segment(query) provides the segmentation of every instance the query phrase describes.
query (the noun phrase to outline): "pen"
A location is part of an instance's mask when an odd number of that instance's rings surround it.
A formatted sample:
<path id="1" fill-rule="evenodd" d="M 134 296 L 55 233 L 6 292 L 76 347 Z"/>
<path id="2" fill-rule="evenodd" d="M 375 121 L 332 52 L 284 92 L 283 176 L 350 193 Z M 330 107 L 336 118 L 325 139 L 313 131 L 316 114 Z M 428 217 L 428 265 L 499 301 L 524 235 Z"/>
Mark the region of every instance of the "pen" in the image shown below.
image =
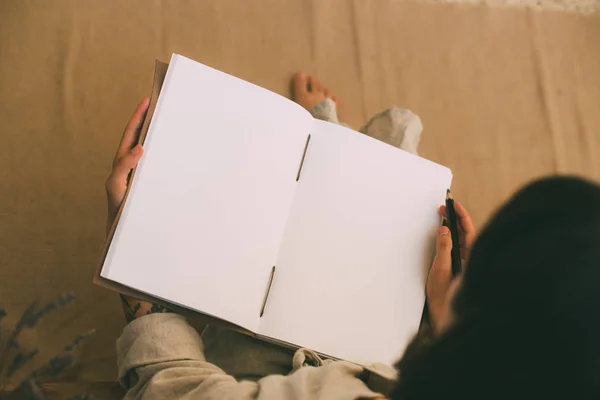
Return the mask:
<path id="1" fill-rule="evenodd" d="M 455 276 L 461 272 L 461 262 L 458 229 L 456 214 L 454 207 L 454 202 L 452 194 L 449 188 L 446 196 L 446 214 L 452 240 L 451 261 L 452 274 Z"/>

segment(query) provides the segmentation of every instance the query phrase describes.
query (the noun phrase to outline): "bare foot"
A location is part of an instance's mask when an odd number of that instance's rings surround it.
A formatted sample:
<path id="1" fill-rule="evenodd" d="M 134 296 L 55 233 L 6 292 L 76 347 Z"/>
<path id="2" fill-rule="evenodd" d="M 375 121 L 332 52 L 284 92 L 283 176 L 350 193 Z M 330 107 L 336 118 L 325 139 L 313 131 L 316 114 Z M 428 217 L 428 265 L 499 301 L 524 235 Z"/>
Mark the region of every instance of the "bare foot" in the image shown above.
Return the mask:
<path id="1" fill-rule="evenodd" d="M 292 87 L 292 99 L 304 108 L 309 111 L 317 104 L 326 98 L 331 98 L 339 108 L 339 100 L 331 94 L 330 90 L 322 85 L 315 77 L 309 76 L 302 72 L 298 72 L 293 78 Z"/>

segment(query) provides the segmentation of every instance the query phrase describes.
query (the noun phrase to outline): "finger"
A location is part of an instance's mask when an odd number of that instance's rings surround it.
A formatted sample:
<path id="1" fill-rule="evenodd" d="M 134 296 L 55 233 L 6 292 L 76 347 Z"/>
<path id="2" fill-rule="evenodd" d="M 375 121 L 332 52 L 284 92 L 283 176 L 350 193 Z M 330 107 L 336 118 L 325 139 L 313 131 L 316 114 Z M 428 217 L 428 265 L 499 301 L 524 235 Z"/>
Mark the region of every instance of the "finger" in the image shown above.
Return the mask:
<path id="1" fill-rule="evenodd" d="M 460 236 L 464 236 L 465 232 L 474 237 L 475 230 L 471 220 L 468 214 L 462 205 L 455 201 L 455 210 L 457 215 L 457 219 L 458 223 L 457 230 Z M 438 210 L 439 214 L 445 219 L 447 219 L 447 214 L 446 205 L 441 205 Z M 461 211 L 463 211 L 463 214 L 459 215 L 458 208 L 461 208 Z M 466 215 L 466 219 L 462 220 L 461 215 Z"/>
<path id="2" fill-rule="evenodd" d="M 114 188 L 119 188 L 126 187 L 130 171 L 136 167 L 143 153 L 143 147 L 138 144 L 124 155 L 117 159 L 107 183 L 107 189 L 108 187 L 108 182 L 112 183 Z"/>
<path id="3" fill-rule="evenodd" d="M 464 247 L 470 248 L 475 238 L 476 231 L 470 216 L 467 211 L 462 204 L 455 200 L 454 204 L 457 217 L 459 221 L 459 226 L 461 226 L 464 233 L 465 240 Z"/>
<path id="4" fill-rule="evenodd" d="M 431 320 L 432 326 L 438 325 L 443 317 L 447 302 L 447 293 L 452 281 L 452 266 L 451 257 L 452 241 L 450 231 L 447 227 L 443 226 L 439 228 L 436 239 L 436 254 L 427 280 L 426 289 L 428 309 Z"/>
<path id="5" fill-rule="evenodd" d="M 447 206 L 443 205 L 438 208 L 439 215 L 440 214 L 443 218 L 447 218 L 447 214 L 446 207 Z"/>
<path id="6" fill-rule="evenodd" d="M 449 228 L 445 226 L 439 228 L 436 241 L 436 254 L 432 268 L 437 270 L 436 274 L 437 273 L 450 274 L 452 267 L 451 253 L 452 247 L 452 240 Z"/>
<path id="7" fill-rule="evenodd" d="M 145 97 L 138 105 L 127 125 L 123 134 L 117 153 L 116 158 L 119 158 L 123 156 L 137 144 L 140 130 L 149 107 L 150 99 Z"/>

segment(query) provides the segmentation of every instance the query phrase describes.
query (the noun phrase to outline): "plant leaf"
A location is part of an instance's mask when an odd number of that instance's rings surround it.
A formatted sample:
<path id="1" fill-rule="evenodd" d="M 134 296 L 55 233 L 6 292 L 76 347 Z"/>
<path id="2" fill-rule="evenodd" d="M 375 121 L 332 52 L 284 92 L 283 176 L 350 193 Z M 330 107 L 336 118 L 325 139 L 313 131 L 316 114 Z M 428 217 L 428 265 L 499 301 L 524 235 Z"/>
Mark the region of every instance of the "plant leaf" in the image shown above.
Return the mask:
<path id="1" fill-rule="evenodd" d="M 77 336 L 71 343 L 64 347 L 64 350 L 68 352 L 75 350 L 80 343 L 82 341 L 95 334 L 96 330 L 95 329 L 91 329 L 91 330 Z"/>
<path id="2" fill-rule="evenodd" d="M 61 354 L 50 359 L 48 363 L 42 367 L 34 371 L 31 375 L 32 378 L 36 380 L 41 380 L 54 378 L 61 374 L 65 370 L 74 364 L 75 358 L 70 352 L 65 354 Z"/>
<path id="3" fill-rule="evenodd" d="M 0 340 L 1 342 L 2 334 L 2 329 L 1 322 L 3 318 L 7 315 L 6 311 L 4 309 L 0 308 Z"/>
<path id="4" fill-rule="evenodd" d="M 23 312 L 8 340 L 7 349 L 14 348 L 20 349 L 18 338 L 23 329 L 30 324 L 35 318 L 35 309 L 37 306 L 38 301 L 34 300 Z"/>
<path id="5" fill-rule="evenodd" d="M 38 349 L 34 349 L 25 353 L 21 352 L 17 353 L 8 367 L 6 371 L 6 377 L 10 378 L 13 374 L 19 370 L 22 366 L 32 359 L 39 353 Z"/>
<path id="6" fill-rule="evenodd" d="M 76 297 L 71 293 L 65 293 L 60 295 L 57 299 L 48 303 L 38 311 L 34 314 L 33 318 L 32 318 L 27 321 L 31 323 L 31 325 L 26 325 L 31 328 L 35 326 L 39 320 L 51 312 L 72 302 Z"/>
<path id="7" fill-rule="evenodd" d="M 35 317 L 35 310 L 38 304 L 38 300 L 36 299 L 24 310 L 19 321 L 17 323 L 15 327 L 15 329 L 21 331 L 26 325 L 27 327 Z"/>

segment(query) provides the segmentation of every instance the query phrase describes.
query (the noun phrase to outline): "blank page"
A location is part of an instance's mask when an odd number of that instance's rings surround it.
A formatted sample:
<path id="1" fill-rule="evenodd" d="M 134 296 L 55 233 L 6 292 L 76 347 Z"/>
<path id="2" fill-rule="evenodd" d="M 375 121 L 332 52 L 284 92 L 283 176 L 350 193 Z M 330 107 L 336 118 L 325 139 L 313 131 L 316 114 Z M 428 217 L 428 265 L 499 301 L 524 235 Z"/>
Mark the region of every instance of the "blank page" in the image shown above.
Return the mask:
<path id="1" fill-rule="evenodd" d="M 424 304 L 424 285 L 434 250 L 435 236 L 440 224 L 437 208 L 444 203 L 446 190 L 451 182 L 451 171 L 446 168 L 341 126 L 316 120 L 283 241 L 267 306 L 259 328 L 260 334 L 312 349 L 327 355 L 363 364 L 378 362 L 392 364 L 400 355 L 408 342 L 418 329 Z"/>
<path id="2" fill-rule="evenodd" d="M 296 176 L 312 121 L 310 115 L 298 105 L 276 94 L 178 55 L 173 55 L 145 144 L 145 152 L 138 169 L 101 273 L 104 277 L 168 301 L 227 320 L 250 330 L 256 329 L 267 282 L 277 254 L 297 183 Z"/>

